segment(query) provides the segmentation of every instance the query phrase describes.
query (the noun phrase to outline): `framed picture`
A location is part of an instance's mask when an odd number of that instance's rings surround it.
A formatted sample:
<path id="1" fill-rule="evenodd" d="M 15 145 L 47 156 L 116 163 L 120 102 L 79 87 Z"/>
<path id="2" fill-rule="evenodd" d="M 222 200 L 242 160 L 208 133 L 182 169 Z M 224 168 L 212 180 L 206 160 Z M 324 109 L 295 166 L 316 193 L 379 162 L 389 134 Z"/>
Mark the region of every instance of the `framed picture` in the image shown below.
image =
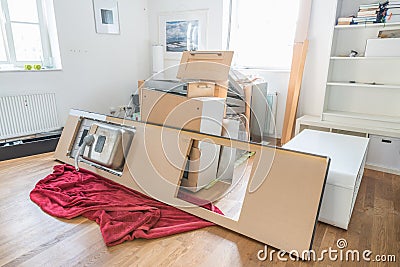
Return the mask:
<path id="1" fill-rule="evenodd" d="M 164 55 L 166 59 L 172 59 L 179 60 L 183 51 L 193 51 L 206 49 L 206 41 L 207 18 L 208 10 L 198 10 L 196 11 L 192 11 L 162 14 L 159 17 L 159 43 L 163 45 L 164 49 Z"/>
<path id="2" fill-rule="evenodd" d="M 95 17 L 96 31 L 97 33 L 114 34 L 120 34 L 119 24 L 118 5 L 117 0 L 93 0 L 94 13 Z"/>

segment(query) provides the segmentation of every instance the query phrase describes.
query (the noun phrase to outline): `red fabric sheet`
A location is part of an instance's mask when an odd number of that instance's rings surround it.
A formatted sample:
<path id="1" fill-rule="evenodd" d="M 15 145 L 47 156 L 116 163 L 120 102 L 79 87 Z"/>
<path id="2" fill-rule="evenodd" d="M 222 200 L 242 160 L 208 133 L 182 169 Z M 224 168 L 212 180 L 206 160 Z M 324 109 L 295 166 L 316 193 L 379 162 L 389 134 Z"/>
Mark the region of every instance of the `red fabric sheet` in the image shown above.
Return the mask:
<path id="1" fill-rule="evenodd" d="M 44 211 L 53 216 L 70 219 L 81 215 L 99 224 L 103 238 L 107 246 L 117 245 L 125 241 L 140 238 L 150 239 L 162 237 L 214 225 L 213 223 L 209 222 L 171 206 L 155 200 L 141 193 L 99 176 L 89 171 L 82 169 L 78 172 L 71 165 L 54 165 L 54 172 L 38 182 L 30 194 L 30 198 Z M 222 214 L 220 210 L 210 203 L 204 207 L 217 213 Z"/>

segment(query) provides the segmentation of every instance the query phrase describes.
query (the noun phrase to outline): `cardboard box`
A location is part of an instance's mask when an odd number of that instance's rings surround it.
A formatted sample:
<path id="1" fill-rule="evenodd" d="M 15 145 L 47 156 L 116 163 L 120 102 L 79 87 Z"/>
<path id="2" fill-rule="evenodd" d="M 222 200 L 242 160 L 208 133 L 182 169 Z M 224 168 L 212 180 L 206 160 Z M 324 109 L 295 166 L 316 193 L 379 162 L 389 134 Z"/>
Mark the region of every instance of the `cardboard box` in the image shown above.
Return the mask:
<path id="1" fill-rule="evenodd" d="M 198 142 L 198 147 L 193 146 L 189 155 L 189 162 L 188 177 L 181 180 L 181 185 L 192 192 L 196 192 L 206 186 L 217 178 L 217 174 L 220 151 L 220 146 L 210 143 L 203 141 Z"/>
<path id="2" fill-rule="evenodd" d="M 219 180 L 223 180 L 233 182 L 234 167 L 236 159 L 236 148 L 222 146 L 221 149 L 218 166 L 217 177 Z M 240 121 L 233 119 L 223 119 L 223 125 L 222 136 L 230 139 L 237 140 L 239 136 L 239 131 Z"/>
<path id="3" fill-rule="evenodd" d="M 192 81 L 187 83 L 187 97 L 155 90 L 141 89 L 141 115 L 142 121 L 146 121 L 154 124 L 165 125 L 181 129 L 216 135 L 221 135 L 222 129 L 222 121 L 226 112 L 225 107 L 225 100 L 227 96 L 229 71 L 233 55 L 233 51 L 185 51 L 182 56 L 181 63 L 178 70 L 177 79 Z M 188 166 L 189 170 L 188 177 L 182 179 L 181 185 L 192 191 L 196 192 L 217 178 L 217 173 L 220 151 L 220 146 L 203 141 L 194 141 L 189 156 L 190 161 Z"/>
<path id="4" fill-rule="evenodd" d="M 185 51 L 183 53 L 177 75 L 177 79 L 189 79 L 209 81 L 226 81 L 228 80 L 230 68 L 233 56 L 233 51 Z"/>
<path id="5" fill-rule="evenodd" d="M 221 135 L 222 127 L 222 122 L 225 106 L 225 100 L 221 98 L 211 97 L 187 98 L 184 96 L 143 88 L 142 91 L 141 116 L 142 121 L 145 121 L 151 123 L 204 133 L 216 135 Z"/>

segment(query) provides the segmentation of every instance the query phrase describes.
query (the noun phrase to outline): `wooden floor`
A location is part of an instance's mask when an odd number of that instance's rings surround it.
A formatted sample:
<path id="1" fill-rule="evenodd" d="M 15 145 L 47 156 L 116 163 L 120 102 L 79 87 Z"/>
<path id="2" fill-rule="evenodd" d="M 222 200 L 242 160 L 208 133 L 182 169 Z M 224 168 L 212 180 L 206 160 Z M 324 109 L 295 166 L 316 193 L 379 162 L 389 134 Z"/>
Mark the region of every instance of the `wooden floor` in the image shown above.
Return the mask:
<path id="1" fill-rule="evenodd" d="M 146 266 L 345 266 L 400 266 L 400 176 L 366 170 L 364 175 L 348 232 L 322 223 L 318 223 L 314 243 L 314 249 L 318 253 L 329 247 L 336 249 L 336 241 L 341 238 L 346 238 L 348 245 L 347 249 L 372 250 L 374 254 L 396 255 L 397 263 L 358 263 L 334 262 L 327 260 L 323 262 L 279 262 L 276 256 L 273 263 L 266 261 L 262 262 L 257 259 L 257 252 L 265 246 L 253 240 L 217 226 L 154 240 L 134 240 L 108 249 L 104 244 L 97 224 L 81 217 L 70 220 L 61 220 L 50 216 L 40 210 L 28 197 L 36 182 L 51 172 L 53 165 L 58 164 L 53 158 L 53 154 L 45 154 L 0 163 L 0 266 Z"/>

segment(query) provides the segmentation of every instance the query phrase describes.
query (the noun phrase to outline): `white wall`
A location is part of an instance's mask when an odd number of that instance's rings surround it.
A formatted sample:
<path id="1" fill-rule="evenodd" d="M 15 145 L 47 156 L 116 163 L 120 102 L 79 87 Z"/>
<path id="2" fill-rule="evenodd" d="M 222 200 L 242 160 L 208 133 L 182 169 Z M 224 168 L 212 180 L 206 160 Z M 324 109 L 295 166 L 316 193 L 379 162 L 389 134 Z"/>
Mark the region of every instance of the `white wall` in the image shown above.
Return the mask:
<path id="1" fill-rule="evenodd" d="M 147 0 L 119 0 L 120 35 L 96 34 L 95 29 L 92 1 L 71 0 L 67 1 L 54 1 L 55 12 L 63 71 L 19 72 L 0 72 L 0 96 L 47 92 L 56 92 L 59 117 L 63 125 L 71 107 L 103 113 L 108 113 L 110 107 L 127 104 L 130 96 L 137 88 L 137 80 L 147 78 L 150 74 L 150 43 L 149 42 Z"/>
<path id="2" fill-rule="evenodd" d="M 207 50 L 220 50 L 226 48 L 226 25 L 223 24 L 228 20 L 222 18 L 227 15 L 224 12 L 224 6 L 228 2 L 225 0 L 148 0 L 149 20 L 150 41 L 152 45 L 158 44 L 162 44 L 162 40 L 159 40 L 159 15 L 177 12 L 191 11 L 208 9 L 207 36 Z M 174 65 L 179 64 L 180 60 L 173 60 L 167 59 L 164 64 L 166 68 Z"/>
<path id="3" fill-rule="evenodd" d="M 336 20 L 336 11 L 337 0 L 314 0 L 312 7 L 310 24 L 308 36 L 309 41 L 309 45 L 303 78 L 298 112 L 299 116 L 308 115 L 320 116 L 322 113 L 325 93 L 325 89 L 328 73 L 330 52 L 334 27 Z"/>
<path id="4" fill-rule="evenodd" d="M 226 49 L 227 9 L 229 0 L 119 0 L 119 10 L 121 35 L 105 35 L 95 33 L 94 19 L 92 1 L 69 0 L 71 1 L 54 1 L 61 56 L 63 67 L 62 71 L 40 72 L 0 72 L 0 96 L 47 92 L 55 92 L 57 97 L 58 111 L 61 122 L 65 123 L 69 108 L 76 108 L 103 113 L 109 112 L 109 108 L 128 103 L 130 94 L 137 88 L 137 80 L 150 77 L 151 64 L 150 45 L 159 43 L 158 16 L 163 13 L 208 9 L 208 49 Z M 329 54 L 335 19 L 336 0 L 313 0 L 309 36 L 309 48 L 301 92 L 299 107 L 299 114 L 320 115 L 323 108 L 324 93 L 329 61 Z M 269 91 L 278 91 L 277 135 L 281 136 L 289 77 L 289 72 L 261 71 L 252 71 L 263 78 L 269 83 Z M 166 62 L 166 66 L 180 63 L 177 61 Z"/>

